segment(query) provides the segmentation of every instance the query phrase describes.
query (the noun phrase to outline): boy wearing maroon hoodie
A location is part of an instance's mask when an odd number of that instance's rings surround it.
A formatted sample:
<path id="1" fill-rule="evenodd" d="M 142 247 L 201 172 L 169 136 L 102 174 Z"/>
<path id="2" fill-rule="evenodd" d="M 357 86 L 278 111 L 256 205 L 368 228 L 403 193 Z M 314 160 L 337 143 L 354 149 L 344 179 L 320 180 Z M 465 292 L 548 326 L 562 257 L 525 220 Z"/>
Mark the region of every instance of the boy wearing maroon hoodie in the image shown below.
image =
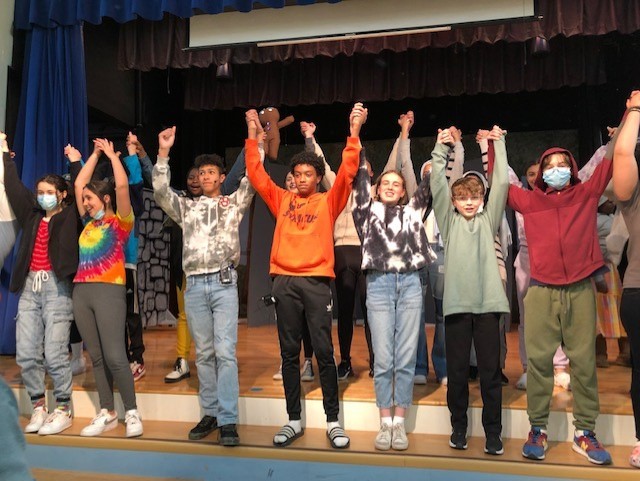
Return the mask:
<path id="1" fill-rule="evenodd" d="M 547 446 L 546 428 L 554 382 L 553 355 L 560 344 L 571 361 L 575 427 L 573 449 L 594 464 L 611 464 L 611 456 L 598 441 L 593 431 L 599 411 L 599 405 L 595 359 L 595 341 L 596 307 L 591 277 L 604 270 L 605 266 L 599 246 L 596 225 L 596 213 L 599 199 L 612 176 L 612 154 L 616 138 L 614 137 L 602 162 L 595 170 L 591 178 L 584 182 L 579 181 L 577 164 L 570 151 L 560 148 L 551 148 L 543 153 L 539 161 L 540 168 L 532 192 L 510 186 L 507 205 L 522 214 L 529 248 L 531 275 L 530 285 L 525 300 L 525 344 L 528 358 L 527 407 L 531 430 L 522 452 L 525 458 L 543 460 Z"/>

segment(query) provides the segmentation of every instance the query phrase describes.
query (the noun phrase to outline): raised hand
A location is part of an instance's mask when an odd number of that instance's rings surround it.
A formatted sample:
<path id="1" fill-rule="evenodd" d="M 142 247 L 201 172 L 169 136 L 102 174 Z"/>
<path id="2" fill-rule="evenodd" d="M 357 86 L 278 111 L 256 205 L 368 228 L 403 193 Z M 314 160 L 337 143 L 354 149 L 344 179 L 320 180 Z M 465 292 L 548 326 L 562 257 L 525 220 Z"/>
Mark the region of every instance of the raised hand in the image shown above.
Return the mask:
<path id="1" fill-rule="evenodd" d="M 438 129 L 438 133 L 436 141 L 437 143 L 447 145 L 451 147 L 454 145 L 454 139 L 449 129 Z"/>
<path id="2" fill-rule="evenodd" d="M 626 104 L 627 109 L 634 107 L 638 108 L 639 106 L 640 108 L 640 90 L 633 90 L 628 98 Z"/>
<path id="3" fill-rule="evenodd" d="M 158 155 L 162 157 L 168 157 L 169 152 L 175 141 L 176 130 L 175 126 L 164 130 L 160 132 L 158 136 L 159 148 Z"/>
<path id="4" fill-rule="evenodd" d="M 615 134 L 618 128 L 617 127 L 613 127 L 607 126 L 607 133 L 609 138 L 612 139 Z"/>
<path id="5" fill-rule="evenodd" d="M 455 143 L 460 142 L 461 142 L 462 136 L 462 132 L 458 128 L 454 126 L 450 126 L 449 129 L 453 137 Z"/>
<path id="6" fill-rule="evenodd" d="M 398 119 L 398 124 L 404 132 L 405 128 L 408 132 L 410 130 L 414 123 L 414 112 L 412 111 L 408 111 L 408 112 L 400 115 Z"/>
<path id="7" fill-rule="evenodd" d="M 74 147 L 70 144 L 67 144 L 64 149 L 64 155 L 68 158 L 70 162 L 79 162 L 82 158 L 82 156 L 80 152 Z"/>
<path id="8" fill-rule="evenodd" d="M 9 152 L 10 150 L 8 146 L 6 134 L 4 132 L 0 131 L 0 150 L 3 152 Z"/>
<path id="9" fill-rule="evenodd" d="M 492 140 L 501 140 L 504 135 L 506 135 L 507 131 L 502 129 L 498 126 L 494 125 L 492 129 L 487 136 L 487 139 Z"/>
<path id="10" fill-rule="evenodd" d="M 354 137 L 358 137 L 360 132 L 361 126 L 366 122 L 368 115 L 368 109 L 364 108 L 363 104 L 358 102 L 353 107 L 349 117 L 351 136 Z"/>
<path id="11" fill-rule="evenodd" d="M 93 142 L 98 146 L 101 151 L 105 153 L 110 158 L 115 156 L 116 157 L 118 156 L 115 151 L 114 149 L 113 142 L 112 142 L 107 139 L 97 139 Z"/>
<path id="12" fill-rule="evenodd" d="M 483 129 L 479 129 L 476 134 L 476 142 L 480 142 L 483 140 L 487 139 L 490 131 L 488 130 Z"/>
<path id="13" fill-rule="evenodd" d="M 300 127 L 302 135 L 306 138 L 312 138 L 314 135 L 317 127 L 316 126 L 313 122 L 307 122 L 303 121 L 301 122 L 300 123 Z"/>

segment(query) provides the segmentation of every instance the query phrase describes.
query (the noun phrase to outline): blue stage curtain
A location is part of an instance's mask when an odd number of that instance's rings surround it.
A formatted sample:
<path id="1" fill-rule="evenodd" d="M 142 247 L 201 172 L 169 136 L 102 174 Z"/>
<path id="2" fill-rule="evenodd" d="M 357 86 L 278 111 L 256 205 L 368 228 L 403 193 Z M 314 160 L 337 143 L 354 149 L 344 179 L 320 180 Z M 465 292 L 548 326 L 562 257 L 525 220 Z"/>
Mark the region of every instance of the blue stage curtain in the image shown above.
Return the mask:
<path id="1" fill-rule="evenodd" d="M 124 23 L 140 17 L 149 20 L 161 20 L 164 14 L 168 13 L 181 18 L 189 18 L 197 13 L 215 14 L 223 12 L 226 7 L 243 12 L 251 11 L 255 2 L 271 8 L 281 8 L 285 6 L 285 0 L 200 0 L 15 0 L 14 27 L 20 29 L 28 29 L 35 25 L 47 28 L 57 26 L 69 26 L 85 21 L 98 25 L 104 17 L 112 18 L 119 23 Z M 313 4 L 316 0 L 296 0 L 299 5 Z M 341 0 L 329 0 L 329 3 L 337 3 Z"/>
<path id="2" fill-rule="evenodd" d="M 22 90 L 16 134 L 11 147 L 16 153 L 16 161 L 21 172 L 21 179 L 27 187 L 34 188 L 37 179 L 47 173 L 64 174 L 68 172 L 67 161 L 63 154 L 64 146 L 69 143 L 77 147 L 86 157 L 88 145 L 87 101 L 82 26 L 76 24 L 69 26 L 61 26 L 51 29 L 34 26 L 27 34 Z M 9 280 L 4 276 L 0 293 L 0 354 L 15 354 L 15 317 L 17 309 L 17 296 L 9 294 L 6 288 Z M 13 263 L 13 259 L 8 259 L 5 266 L 8 270 Z"/>

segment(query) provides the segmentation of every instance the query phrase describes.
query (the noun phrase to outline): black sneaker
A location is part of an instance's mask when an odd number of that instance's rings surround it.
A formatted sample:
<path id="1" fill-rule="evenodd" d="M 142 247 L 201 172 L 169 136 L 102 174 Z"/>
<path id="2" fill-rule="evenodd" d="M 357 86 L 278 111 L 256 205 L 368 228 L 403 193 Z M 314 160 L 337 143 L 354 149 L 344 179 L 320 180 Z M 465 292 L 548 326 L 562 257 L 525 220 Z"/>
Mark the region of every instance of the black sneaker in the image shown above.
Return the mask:
<path id="1" fill-rule="evenodd" d="M 341 361 L 337 368 L 337 372 L 338 380 L 345 380 L 349 377 L 353 377 L 354 375 L 350 361 Z"/>
<path id="2" fill-rule="evenodd" d="M 205 415 L 201 420 L 189 433 L 189 440 L 199 440 L 205 437 L 218 428 L 217 422 L 216 418 L 211 416 Z"/>
<path id="3" fill-rule="evenodd" d="M 240 442 L 239 436 L 235 424 L 228 424 L 220 427 L 219 436 L 219 444 L 223 446 L 239 446 Z"/>
<path id="4" fill-rule="evenodd" d="M 456 449 L 463 450 L 467 449 L 468 445 L 467 444 L 466 431 L 460 430 L 454 430 L 451 435 L 449 443 L 450 447 Z"/>
<path id="5" fill-rule="evenodd" d="M 509 384 L 509 380 L 505 374 L 503 373 L 505 372 L 501 372 L 501 382 L 502 386 L 506 386 Z"/>
<path id="6" fill-rule="evenodd" d="M 493 455 L 500 455 L 504 453 L 503 445 L 502 440 L 500 435 L 495 433 L 488 433 L 486 438 L 486 442 L 484 450 L 485 453 Z"/>

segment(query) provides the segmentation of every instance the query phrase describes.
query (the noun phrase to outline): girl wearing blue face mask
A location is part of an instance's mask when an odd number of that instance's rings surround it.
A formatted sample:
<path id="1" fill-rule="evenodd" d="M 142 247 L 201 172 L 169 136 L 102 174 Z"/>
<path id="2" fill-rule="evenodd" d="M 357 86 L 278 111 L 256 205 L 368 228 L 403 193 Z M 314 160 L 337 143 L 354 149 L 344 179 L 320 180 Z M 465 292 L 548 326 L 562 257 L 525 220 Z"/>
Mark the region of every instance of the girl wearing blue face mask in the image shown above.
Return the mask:
<path id="1" fill-rule="evenodd" d="M 65 180 L 58 175 L 48 174 L 37 180 L 35 196 L 21 181 L 3 138 L 3 158 L 6 196 L 22 230 L 22 236 L 10 283 L 10 291 L 20 294 L 16 330 L 16 360 L 21 369 L 22 379 L 33 406 L 33 415 L 25 429 L 26 433 L 56 434 L 72 426 L 72 415 L 70 403 L 72 391 L 72 378 L 68 354 L 69 333 L 72 319 L 71 281 L 78 267 L 78 252 L 79 218 Z M 49 415 L 45 402 L 45 368 L 49 373 L 53 382 L 56 406 Z M 80 163 L 72 160 L 70 169 L 73 180 L 80 170 Z"/>

